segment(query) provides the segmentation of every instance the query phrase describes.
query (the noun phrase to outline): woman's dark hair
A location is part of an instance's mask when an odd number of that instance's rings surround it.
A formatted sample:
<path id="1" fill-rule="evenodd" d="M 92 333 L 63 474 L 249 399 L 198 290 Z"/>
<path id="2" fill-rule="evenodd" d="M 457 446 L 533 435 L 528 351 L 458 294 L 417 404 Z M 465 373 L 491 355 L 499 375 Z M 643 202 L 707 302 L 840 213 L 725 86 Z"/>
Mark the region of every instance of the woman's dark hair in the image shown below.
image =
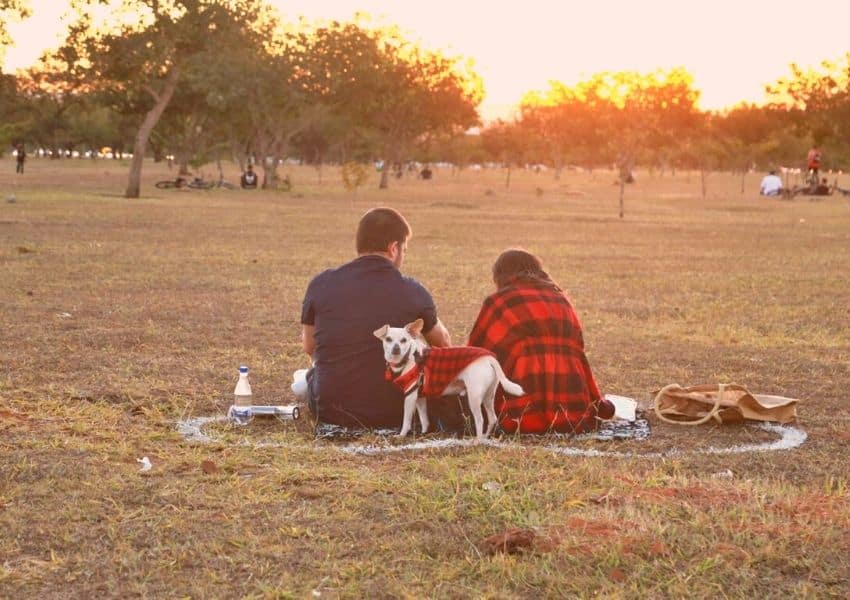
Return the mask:
<path id="1" fill-rule="evenodd" d="M 493 266 L 493 279 L 496 285 L 500 289 L 518 279 L 549 284 L 556 288 L 560 289 L 543 268 L 542 261 L 535 255 L 522 249 L 508 249 L 500 254 Z"/>
<path id="2" fill-rule="evenodd" d="M 398 242 L 402 244 L 411 236 L 412 231 L 406 219 L 398 212 L 391 208 L 374 208 L 365 213 L 359 223 L 356 235 L 356 246 L 358 254 L 377 252 L 385 252 L 392 242 Z"/>

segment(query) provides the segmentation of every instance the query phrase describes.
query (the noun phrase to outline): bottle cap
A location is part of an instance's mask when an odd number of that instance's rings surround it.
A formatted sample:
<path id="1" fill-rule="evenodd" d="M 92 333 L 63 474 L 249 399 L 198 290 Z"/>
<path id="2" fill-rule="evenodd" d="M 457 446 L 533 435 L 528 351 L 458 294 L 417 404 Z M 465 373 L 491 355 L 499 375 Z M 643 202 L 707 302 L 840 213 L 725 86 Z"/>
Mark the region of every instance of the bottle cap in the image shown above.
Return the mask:
<path id="1" fill-rule="evenodd" d="M 239 369 L 240 374 L 247 374 L 249 371 L 248 367 L 243 365 L 244 366 L 240 366 Z"/>

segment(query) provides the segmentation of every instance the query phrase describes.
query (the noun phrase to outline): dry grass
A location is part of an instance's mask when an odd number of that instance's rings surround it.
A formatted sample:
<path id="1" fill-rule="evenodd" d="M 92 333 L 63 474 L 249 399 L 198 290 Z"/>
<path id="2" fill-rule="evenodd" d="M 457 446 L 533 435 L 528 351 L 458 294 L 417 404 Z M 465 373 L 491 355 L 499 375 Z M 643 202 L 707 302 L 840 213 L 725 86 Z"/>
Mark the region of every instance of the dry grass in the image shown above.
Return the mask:
<path id="1" fill-rule="evenodd" d="M 850 595 L 847 443 L 850 439 L 847 399 L 850 375 L 850 202 L 838 196 L 820 202 L 759 200 L 755 176 L 741 197 L 738 177 L 712 176 L 703 202 L 697 177 L 643 178 L 627 192 L 626 219 L 619 221 L 610 174 L 520 175 L 506 192 L 500 173 L 438 173 L 434 182 L 402 181 L 386 192 L 344 193 L 335 172 L 293 168 L 294 193 L 156 191 L 150 184 L 140 201 L 121 200 L 125 168 L 117 163 L 29 161 L 23 178 L 14 179 L 10 160 L 0 169 L 0 597 L 450 597 L 626 596 L 631 597 L 846 597 Z M 687 454 L 668 459 L 569 458 L 538 448 L 468 448 L 367 457 L 342 455 L 329 443 L 310 445 L 307 424 L 254 423 L 246 432 L 217 428 L 223 441 L 209 445 L 188 444 L 173 430 L 176 418 L 221 413 L 228 404 L 237 364 L 248 363 L 258 401 L 290 401 L 289 374 L 306 363 L 298 344 L 301 295 L 312 274 L 352 257 L 354 224 L 366 207 L 392 204 L 407 214 L 415 233 L 405 270 L 428 285 L 456 342 L 464 339 L 491 284 L 487 273 L 497 253 L 518 244 L 541 254 L 553 276 L 569 290 L 585 326 L 590 360 L 605 391 L 641 398 L 663 384 L 736 381 L 755 391 L 802 398 L 799 424 L 811 437 L 796 451 L 718 456 Z M 651 441 L 576 444 L 635 453 L 750 443 L 766 435 L 744 427 L 680 429 L 655 422 Z M 512 527 L 531 528 L 542 542 L 526 554 L 485 556 L 478 545 L 486 537 Z M 236 443 L 244 439 L 291 442 L 287 448 L 254 448 Z M 148 183 L 168 176 L 163 167 L 149 165 Z M 136 458 L 149 455 L 155 468 L 141 475 Z M 713 476 L 729 468 L 732 480 Z"/>

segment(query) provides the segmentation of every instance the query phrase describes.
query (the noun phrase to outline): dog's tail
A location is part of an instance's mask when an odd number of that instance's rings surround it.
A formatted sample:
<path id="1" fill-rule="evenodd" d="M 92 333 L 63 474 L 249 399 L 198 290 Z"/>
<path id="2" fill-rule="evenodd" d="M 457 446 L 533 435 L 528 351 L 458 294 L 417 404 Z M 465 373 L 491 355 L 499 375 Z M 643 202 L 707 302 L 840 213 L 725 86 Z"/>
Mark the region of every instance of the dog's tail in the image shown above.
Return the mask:
<path id="1" fill-rule="evenodd" d="M 491 359 L 491 364 L 504 391 L 513 396 L 521 396 L 525 394 L 523 387 L 507 378 L 499 363 L 496 359 Z"/>

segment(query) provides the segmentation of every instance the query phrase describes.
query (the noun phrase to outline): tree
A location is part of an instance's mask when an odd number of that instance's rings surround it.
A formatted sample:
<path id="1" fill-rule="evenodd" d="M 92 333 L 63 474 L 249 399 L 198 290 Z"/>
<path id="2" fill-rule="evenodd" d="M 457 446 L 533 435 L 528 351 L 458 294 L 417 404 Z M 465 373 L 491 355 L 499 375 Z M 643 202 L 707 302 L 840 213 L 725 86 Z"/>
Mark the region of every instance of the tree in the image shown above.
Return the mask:
<path id="1" fill-rule="evenodd" d="M 586 164 L 592 158 L 593 150 L 604 143 L 600 136 L 602 132 L 598 126 L 598 120 L 601 115 L 594 97 L 594 89 L 586 85 L 581 85 L 571 88 L 562 83 L 552 81 L 549 90 L 543 93 L 533 92 L 525 96 L 521 102 L 521 118 L 522 126 L 527 129 L 534 139 L 541 142 L 555 169 L 555 180 L 560 179 L 561 172 L 566 161 Z"/>
<path id="2" fill-rule="evenodd" d="M 483 147 L 481 134 L 464 133 L 444 136 L 436 140 L 426 148 L 424 147 L 418 149 L 415 156 L 416 160 L 426 163 L 442 161 L 449 162 L 453 165 L 453 172 L 462 170 L 471 164 L 480 164 L 487 161 L 486 152 Z"/>
<path id="3" fill-rule="evenodd" d="M 23 108 L 23 104 L 18 91 L 18 81 L 14 75 L 0 73 L 0 156 L 9 144 L 17 141 L 20 135 Z"/>
<path id="4" fill-rule="evenodd" d="M 699 92 L 692 87 L 692 77 L 683 69 L 676 68 L 668 71 L 658 70 L 645 74 L 633 72 L 604 73 L 594 76 L 586 85 L 598 112 L 599 129 L 605 132 L 610 153 L 619 172 L 620 194 L 620 218 L 624 217 L 624 194 L 625 184 L 641 154 L 647 157 L 661 153 L 671 154 L 688 141 L 699 128 L 702 116 L 696 108 Z"/>
<path id="5" fill-rule="evenodd" d="M 92 3 L 104 3 L 104 0 L 75 0 L 74 5 L 79 15 L 77 22 L 71 26 L 68 38 L 62 50 L 74 59 L 74 65 L 83 83 L 102 94 L 117 110 L 138 115 L 138 128 L 134 137 L 133 154 L 125 196 L 132 199 L 139 196 L 142 166 L 151 132 L 159 121 L 178 87 L 195 70 L 203 70 L 216 64 L 222 49 L 234 47 L 250 27 L 245 18 L 261 13 L 258 0 L 121 0 L 111 22 L 104 24 L 93 24 L 87 10 Z M 135 20 L 126 19 L 127 15 L 135 15 Z"/>
<path id="6" fill-rule="evenodd" d="M 729 158 L 723 166 L 741 170 L 741 195 L 745 190 L 745 180 L 747 172 L 757 163 L 775 157 L 778 146 L 778 133 L 784 129 L 787 119 L 784 112 L 770 107 L 757 106 L 753 104 L 742 103 L 729 110 L 715 116 L 711 119 L 718 136 L 725 140 Z"/>
<path id="7" fill-rule="evenodd" d="M 278 182 L 277 167 L 282 160 L 288 157 L 293 139 L 323 114 L 324 108 L 321 104 L 307 102 L 308 90 L 299 89 L 296 79 L 298 55 L 297 48 L 293 47 L 288 51 L 282 48 L 279 52 L 258 57 L 253 64 L 253 81 L 244 91 L 242 138 L 248 152 L 259 158 L 263 173 L 263 188 L 277 187 Z"/>
<path id="8" fill-rule="evenodd" d="M 74 108 L 81 103 L 86 94 L 86 89 L 75 70 L 75 57 L 62 50 L 44 54 L 37 65 L 19 74 L 18 80 L 20 93 L 25 101 L 29 117 L 25 135 L 43 147 L 52 149 L 52 157 L 57 158 L 63 156 L 65 151 L 72 149 L 75 143 L 71 135 L 70 117 Z"/>
<path id="9" fill-rule="evenodd" d="M 790 65 L 791 75 L 781 79 L 766 88 L 774 108 L 786 111 L 795 127 L 798 136 L 808 138 L 815 144 L 829 147 L 826 153 L 827 160 L 836 156 L 850 157 L 850 52 L 837 61 L 823 61 L 818 69 L 803 69 L 795 64 Z"/>
<path id="10" fill-rule="evenodd" d="M 478 124 L 477 106 L 482 96 L 479 78 L 458 59 L 422 49 L 403 38 L 397 30 L 389 28 L 368 30 L 356 23 L 334 23 L 301 34 L 304 62 L 300 67 L 300 82 L 332 111 L 369 130 L 369 137 L 375 141 L 375 152 L 386 166 L 401 161 L 416 142 L 427 136 L 460 132 Z M 379 185 L 381 189 L 388 187 L 388 169 L 384 168 Z"/>
<path id="11" fill-rule="evenodd" d="M 522 127 L 521 122 L 498 120 L 481 132 L 481 142 L 484 149 L 491 157 L 505 166 L 506 170 L 505 188 L 510 188 L 512 170 L 513 166 L 524 162 L 524 158 L 530 146 L 527 130 Z"/>

